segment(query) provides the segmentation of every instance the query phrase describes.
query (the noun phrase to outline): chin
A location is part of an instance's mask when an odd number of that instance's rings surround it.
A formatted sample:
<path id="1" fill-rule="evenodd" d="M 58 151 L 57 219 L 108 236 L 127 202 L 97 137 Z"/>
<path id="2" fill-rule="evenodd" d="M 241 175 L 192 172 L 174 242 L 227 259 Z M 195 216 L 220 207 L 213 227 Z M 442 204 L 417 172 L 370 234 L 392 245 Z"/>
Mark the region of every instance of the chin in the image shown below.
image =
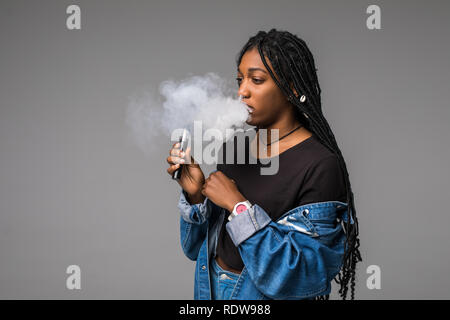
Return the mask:
<path id="1" fill-rule="evenodd" d="M 249 116 L 246 121 L 247 124 L 253 126 L 257 126 L 258 124 L 257 120 L 256 122 L 255 119 L 251 116 Z"/>
<path id="2" fill-rule="evenodd" d="M 247 124 L 251 126 L 257 127 L 258 125 L 258 124 L 250 120 L 251 121 L 246 121 L 246 125 Z"/>
<path id="3" fill-rule="evenodd" d="M 268 122 L 262 121 L 259 119 L 255 119 L 251 117 L 245 121 L 249 125 L 256 127 L 264 127 L 267 123 Z"/>

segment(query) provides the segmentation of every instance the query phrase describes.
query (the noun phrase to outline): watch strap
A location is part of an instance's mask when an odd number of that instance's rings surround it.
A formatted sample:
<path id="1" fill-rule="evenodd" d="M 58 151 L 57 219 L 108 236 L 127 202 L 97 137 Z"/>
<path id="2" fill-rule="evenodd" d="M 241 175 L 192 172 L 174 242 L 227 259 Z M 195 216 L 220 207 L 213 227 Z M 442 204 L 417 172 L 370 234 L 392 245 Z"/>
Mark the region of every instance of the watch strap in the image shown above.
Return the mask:
<path id="1" fill-rule="evenodd" d="M 231 221 L 234 217 L 238 215 L 244 211 L 248 210 L 253 205 L 247 200 L 245 201 L 244 201 L 236 203 L 231 213 L 228 217 L 228 220 Z M 246 208 L 246 210 L 244 210 L 238 213 L 236 210 L 240 205 L 244 205 Z"/>

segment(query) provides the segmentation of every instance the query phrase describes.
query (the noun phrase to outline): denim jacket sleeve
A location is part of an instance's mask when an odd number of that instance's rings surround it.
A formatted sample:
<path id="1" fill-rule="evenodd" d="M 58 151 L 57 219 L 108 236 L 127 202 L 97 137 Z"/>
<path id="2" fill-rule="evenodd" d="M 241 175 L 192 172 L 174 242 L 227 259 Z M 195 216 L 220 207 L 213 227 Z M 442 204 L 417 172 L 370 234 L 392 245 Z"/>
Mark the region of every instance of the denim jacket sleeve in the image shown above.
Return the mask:
<path id="1" fill-rule="evenodd" d="M 203 203 L 191 205 L 187 200 L 184 190 L 182 190 L 180 196 L 178 207 L 180 210 L 180 240 L 183 251 L 188 258 L 194 261 L 196 260 L 201 246 L 207 234 L 208 220 L 211 213 L 211 207 L 210 202 L 207 197 Z"/>
<path id="2" fill-rule="evenodd" d="M 336 276 L 340 269 L 342 260 L 345 237 L 341 223 L 339 225 L 338 208 L 347 208 L 346 203 L 335 201 L 321 202 L 297 207 L 284 214 L 280 219 L 274 222 L 262 208 L 255 204 L 248 210 L 233 218 L 226 226 L 228 232 L 239 251 L 245 266 L 255 286 L 265 295 L 273 299 L 284 299 L 313 296 L 329 289 L 329 282 Z"/>

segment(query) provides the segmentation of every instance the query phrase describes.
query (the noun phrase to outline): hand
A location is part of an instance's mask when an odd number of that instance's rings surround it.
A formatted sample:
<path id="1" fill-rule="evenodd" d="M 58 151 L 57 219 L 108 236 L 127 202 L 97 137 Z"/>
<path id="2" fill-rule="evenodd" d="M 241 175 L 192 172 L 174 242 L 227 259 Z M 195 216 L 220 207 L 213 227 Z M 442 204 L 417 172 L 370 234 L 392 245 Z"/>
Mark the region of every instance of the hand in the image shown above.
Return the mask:
<path id="1" fill-rule="evenodd" d="M 183 164 L 181 168 L 182 171 L 180 179 L 176 179 L 178 183 L 189 196 L 191 204 L 203 202 L 204 198 L 201 192 L 205 179 L 204 175 L 199 165 L 190 154 L 191 148 L 187 147 L 186 152 L 180 151 L 180 143 L 175 143 L 169 153 L 171 155 L 166 159 L 170 166 L 167 170 L 168 174 L 172 176 L 175 171 Z"/>
<path id="2" fill-rule="evenodd" d="M 231 213 L 235 204 L 242 201 L 245 201 L 246 199 L 239 191 L 234 180 L 228 178 L 225 174 L 220 171 L 217 171 L 212 173 L 206 180 L 201 191 L 204 196 L 207 197 L 214 203 L 220 207 L 227 209 Z"/>

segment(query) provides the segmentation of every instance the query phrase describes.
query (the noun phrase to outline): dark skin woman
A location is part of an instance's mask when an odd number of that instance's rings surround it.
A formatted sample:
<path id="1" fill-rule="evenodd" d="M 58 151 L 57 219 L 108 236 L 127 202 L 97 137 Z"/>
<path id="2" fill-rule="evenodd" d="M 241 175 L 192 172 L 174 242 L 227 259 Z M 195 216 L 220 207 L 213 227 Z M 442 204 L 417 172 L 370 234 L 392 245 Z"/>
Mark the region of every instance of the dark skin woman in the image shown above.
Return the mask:
<path id="1" fill-rule="evenodd" d="M 322 113 L 320 91 L 313 57 L 305 42 L 290 33 L 273 29 L 268 32 L 262 31 L 250 39 L 240 52 L 237 61 L 237 79 L 239 87 L 238 94 L 251 110 L 246 123 L 261 129 L 267 129 L 267 142 L 271 142 L 269 129 L 279 129 L 279 138 L 301 125 L 300 129 L 296 130 L 285 138 L 267 147 L 267 157 L 274 157 L 315 134 L 323 145 L 336 154 L 344 174 L 350 215 L 356 223 L 352 224 L 347 220 L 345 226 L 347 238 L 342 268 L 335 281 L 341 285 L 339 292 L 342 298 L 346 299 L 349 282 L 351 286 L 351 299 L 354 299 L 355 271 L 357 262 L 362 260 L 359 252 L 358 225 L 349 178 L 345 162 L 329 125 Z M 200 167 L 191 156 L 189 147 L 185 152 L 180 152 L 178 142 L 172 146 L 167 162 L 171 165 L 166 171 L 171 175 L 183 163 L 181 179 L 177 180 L 180 186 L 187 192 L 190 204 L 202 203 L 206 197 L 219 206 L 231 211 L 236 203 L 247 199 L 240 193 L 235 183 L 220 171 L 213 172 L 206 180 Z M 259 153 L 258 147 L 259 130 L 251 144 L 250 152 L 256 157 Z"/>
<path id="2" fill-rule="evenodd" d="M 294 106 L 290 103 L 271 77 L 263 63 L 257 49 L 252 49 L 244 54 L 238 72 L 237 79 L 240 84 L 238 94 L 243 96 L 243 102 L 250 106 L 253 111 L 247 120 L 247 124 L 263 129 L 268 129 L 267 138 L 270 142 L 270 129 L 278 129 L 280 137 L 299 126 L 299 122 L 294 115 Z M 191 157 L 192 164 L 183 166 L 187 174 L 182 173 L 181 179 L 177 180 L 180 185 L 187 193 L 192 204 L 203 202 L 205 196 L 217 205 L 231 211 L 236 203 L 246 200 L 236 187 L 235 183 L 220 171 L 213 172 L 205 181 L 204 175 L 200 167 L 190 155 L 189 147 L 185 153 L 180 153 L 178 144 L 174 144 L 166 161 L 171 165 L 166 171 L 171 175 L 179 167 L 179 163 L 185 163 Z M 271 158 L 310 137 L 312 133 L 304 128 L 300 128 L 284 139 L 267 147 L 267 156 Z M 252 143 L 252 151 L 256 158 L 257 150 L 256 136 Z M 277 153 L 271 151 L 277 149 Z"/>

